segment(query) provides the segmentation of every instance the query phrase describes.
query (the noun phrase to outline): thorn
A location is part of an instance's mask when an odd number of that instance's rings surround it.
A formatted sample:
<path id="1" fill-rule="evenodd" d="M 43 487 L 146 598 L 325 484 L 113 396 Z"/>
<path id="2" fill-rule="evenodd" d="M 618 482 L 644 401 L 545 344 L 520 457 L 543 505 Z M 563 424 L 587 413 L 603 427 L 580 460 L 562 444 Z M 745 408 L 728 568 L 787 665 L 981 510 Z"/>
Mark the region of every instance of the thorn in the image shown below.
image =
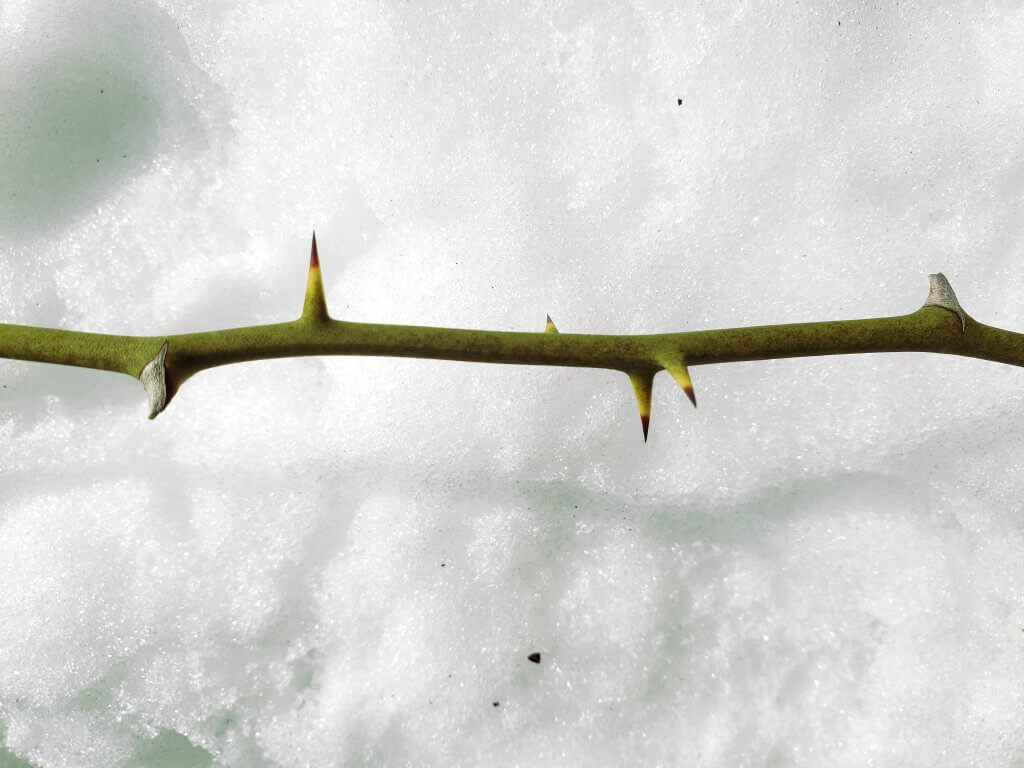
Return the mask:
<path id="1" fill-rule="evenodd" d="M 929 274 L 929 293 L 923 306 L 938 306 L 953 312 L 959 317 L 962 326 L 961 334 L 965 333 L 966 323 L 966 315 L 946 277 L 941 273 Z"/>
<path id="2" fill-rule="evenodd" d="M 549 315 L 546 315 L 546 322 L 545 333 L 559 333 L 559 332 Z"/>
<path id="3" fill-rule="evenodd" d="M 152 420 L 165 409 L 168 400 L 165 361 L 169 345 L 166 340 L 156 356 L 146 364 L 140 374 L 139 378 L 147 393 L 149 410 L 148 418 Z"/>
<path id="4" fill-rule="evenodd" d="M 669 361 L 662 361 L 663 368 L 665 368 L 684 391 L 690 400 L 694 407 L 696 407 L 696 403 L 694 390 L 690 376 L 688 372 L 688 368 L 684 362 Z"/>
<path id="5" fill-rule="evenodd" d="M 628 373 L 633 387 L 641 419 L 645 444 L 647 440 L 650 419 L 652 392 L 654 373 L 649 371 L 634 371 Z"/>
<path id="6" fill-rule="evenodd" d="M 327 309 L 318 254 L 315 229 L 313 233 L 309 270 L 304 305 L 301 319 L 313 322 L 324 322 L 330 319 Z"/>

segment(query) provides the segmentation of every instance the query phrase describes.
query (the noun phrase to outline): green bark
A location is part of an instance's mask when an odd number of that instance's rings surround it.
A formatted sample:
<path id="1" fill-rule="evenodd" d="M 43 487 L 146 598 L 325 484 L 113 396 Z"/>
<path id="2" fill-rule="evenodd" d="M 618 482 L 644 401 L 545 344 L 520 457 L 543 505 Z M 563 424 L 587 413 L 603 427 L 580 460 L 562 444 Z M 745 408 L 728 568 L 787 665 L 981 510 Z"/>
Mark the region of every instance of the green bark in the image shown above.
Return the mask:
<path id="1" fill-rule="evenodd" d="M 317 355 L 351 355 L 408 357 L 475 362 L 603 368 L 626 372 L 634 386 L 646 440 L 653 376 L 665 368 L 695 402 L 687 366 L 804 356 L 913 351 L 960 355 L 1024 366 L 1024 335 L 984 325 L 964 313 L 943 275 L 931 275 L 931 290 L 924 306 L 913 313 L 890 317 L 759 326 L 661 334 L 621 335 L 559 333 L 549 317 L 545 332 L 513 332 L 351 322 L 330 319 L 326 309 L 315 238 L 302 317 L 290 322 L 166 336 L 131 337 L 27 326 L 0 324 L 0 357 L 86 367 L 120 372 L 143 380 L 150 395 L 152 419 L 167 405 L 183 382 L 200 371 L 217 366 L 264 359 Z M 158 355 L 166 342 L 166 356 L 160 371 Z M 141 376 L 148 363 L 156 376 Z M 164 393 L 151 391 L 165 385 Z"/>

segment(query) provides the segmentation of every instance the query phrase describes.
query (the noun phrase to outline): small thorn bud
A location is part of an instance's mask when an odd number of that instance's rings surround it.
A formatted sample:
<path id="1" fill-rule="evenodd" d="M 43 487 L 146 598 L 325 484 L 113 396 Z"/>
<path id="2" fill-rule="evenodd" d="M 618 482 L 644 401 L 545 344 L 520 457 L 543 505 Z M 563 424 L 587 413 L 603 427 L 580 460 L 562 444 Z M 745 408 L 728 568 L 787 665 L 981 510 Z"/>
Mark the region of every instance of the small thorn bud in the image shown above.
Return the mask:
<path id="1" fill-rule="evenodd" d="M 165 361 L 169 343 L 165 341 L 157 355 L 147 363 L 141 372 L 139 378 L 147 393 L 148 397 L 149 412 L 148 417 L 151 421 L 165 409 L 167 401 L 167 394 Z"/>
<path id="2" fill-rule="evenodd" d="M 966 323 L 966 315 L 946 277 L 941 273 L 929 274 L 929 293 L 923 306 L 938 306 L 953 312 L 960 318 L 962 328 L 961 334 L 965 333 Z"/>
<path id="3" fill-rule="evenodd" d="M 559 332 L 549 315 L 546 315 L 546 322 L 545 333 L 559 333 Z"/>
<path id="4" fill-rule="evenodd" d="M 654 373 L 649 371 L 633 371 L 628 374 L 633 386 L 642 425 L 645 444 L 647 440 L 651 409 L 652 392 Z"/>
<path id="5" fill-rule="evenodd" d="M 314 231 L 312 241 L 310 261 L 305 298 L 301 319 L 313 322 L 324 322 L 330 319 L 327 309 L 317 248 L 316 236 Z"/>

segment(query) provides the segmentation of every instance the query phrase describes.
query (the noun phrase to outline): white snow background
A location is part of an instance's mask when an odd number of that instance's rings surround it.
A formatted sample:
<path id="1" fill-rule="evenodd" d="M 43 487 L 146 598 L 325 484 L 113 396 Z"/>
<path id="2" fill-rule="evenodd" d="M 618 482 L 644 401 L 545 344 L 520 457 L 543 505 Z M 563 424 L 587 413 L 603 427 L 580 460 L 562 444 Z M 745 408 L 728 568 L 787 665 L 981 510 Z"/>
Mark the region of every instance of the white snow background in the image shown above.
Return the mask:
<path id="1" fill-rule="evenodd" d="M 382 358 L 298 358 L 215 368 L 188 381 L 164 414 L 149 422 L 142 387 L 128 376 L 45 364 L 0 360 L 0 766 L 137 766 L 1020 766 L 1024 757 L 1024 373 L 1010 366 L 951 356 L 900 352 L 693 367 L 697 410 L 664 372 L 656 377 L 650 439 L 645 445 L 628 377 L 603 370 Z M 337 319 L 540 332 L 548 312 L 562 332 L 645 333 L 904 314 L 922 306 L 931 272 L 945 272 L 965 309 L 983 323 L 1024 330 L 1024 10 L 1018 2 L 446 2 L 0 2 L 0 322 L 148 336 L 284 321 L 299 316 L 312 230 L 316 227 L 330 311 Z"/>

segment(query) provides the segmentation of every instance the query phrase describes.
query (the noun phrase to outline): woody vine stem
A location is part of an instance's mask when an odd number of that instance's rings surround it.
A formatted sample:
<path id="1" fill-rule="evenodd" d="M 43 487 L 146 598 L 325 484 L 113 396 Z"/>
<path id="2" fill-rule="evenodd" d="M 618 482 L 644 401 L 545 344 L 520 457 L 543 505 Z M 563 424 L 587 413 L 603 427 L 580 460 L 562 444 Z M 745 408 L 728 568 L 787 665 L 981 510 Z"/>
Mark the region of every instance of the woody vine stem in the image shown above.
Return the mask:
<path id="1" fill-rule="evenodd" d="M 226 364 L 265 359 L 315 355 L 362 355 L 425 358 L 477 362 L 605 368 L 627 373 L 634 390 L 646 442 L 650 416 L 652 387 L 655 374 L 665 369 L 697 406 L 688 367 L 705 364 L 818 355 L 911 351 L 953 354 L 1024 366 L 1024 335 L 979 323 L 964 312 L 944 275 L 929 274 L 930 290 L 923 306 L 911 314 L 880 318 L 788 324 L 647 335 L 560 334 L 549 316 L 544 332 L 512 332 L 351 322 L 332 319 L 328 314 L 314 232 L 305 299 L 300 318 L 290 322 L 166 336 L 126 336 L 17 325 L 0 324 L 0 357 L 101 369 L 125 373 L 141 381 L 148 395 L 150 420 L 164 410 L 184 382 L 202 370 Z"/>

